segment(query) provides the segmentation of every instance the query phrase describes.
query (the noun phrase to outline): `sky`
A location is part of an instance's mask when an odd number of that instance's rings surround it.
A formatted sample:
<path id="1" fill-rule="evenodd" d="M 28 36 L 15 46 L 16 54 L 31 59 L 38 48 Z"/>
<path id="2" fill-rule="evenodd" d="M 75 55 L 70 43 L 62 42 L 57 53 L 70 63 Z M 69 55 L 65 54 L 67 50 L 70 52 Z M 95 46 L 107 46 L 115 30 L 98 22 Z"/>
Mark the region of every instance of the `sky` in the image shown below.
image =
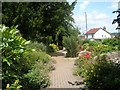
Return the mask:
<path id="1" fill-rule="evenodd" d="M 105 0 L 77 0 L 77 3 L 73 11 L 73 15 L 74 21 L 75 22 L 74 25 L 77 26 L 82 34 L 85 33 L 86 33 L 86 28 L 85 13 L 86 11 L 87 17 L 87 31 L 91 29 L 92 28 L 97 28 L 102 27 L 100 28 L 106 27 L 107 31 L 111 32 L 109 33 L 118 32 L 116 29 L 117 25 L 117 22 L 116 24 L 112 24 L 113 19 L 116 19 L 117 15 L 116 13 L 111 13 L 114 11 L 118 9 L 118 1 L 120 0 L 107 0 L 109 1 Z M 66 0 L 71 4 L 72 1 L 75 1 L 73 0 Z"/>

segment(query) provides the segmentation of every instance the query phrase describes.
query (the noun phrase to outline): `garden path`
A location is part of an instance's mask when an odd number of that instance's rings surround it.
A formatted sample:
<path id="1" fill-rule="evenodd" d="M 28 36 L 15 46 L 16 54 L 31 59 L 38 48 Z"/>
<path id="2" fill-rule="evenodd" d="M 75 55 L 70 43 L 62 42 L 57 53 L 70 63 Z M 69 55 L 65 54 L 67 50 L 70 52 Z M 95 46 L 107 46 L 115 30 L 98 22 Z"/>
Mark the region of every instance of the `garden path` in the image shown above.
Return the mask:
<path id="1" fill-rule="evenodd" d="M 53 70 L 50 74 L 50 76 L 51 84 L 49 88 L 84 88 L 84 85 L 83 84 L 77 85 L 76 85 L 75 81 L 80 82 L 84 81 L 83 80 L 83 78 L 78 76 L 74 76 L 73 74 L 73 70 L 75 66 L 74 67 L 74 62 L 76 58 L 65 58 L 64 55 L 65 52 L 61 51 L 59 51 L 57 55 L 52 56 L 52 58 L 55 62 L 54 67 L 55 65 L 55 70 Z"/>

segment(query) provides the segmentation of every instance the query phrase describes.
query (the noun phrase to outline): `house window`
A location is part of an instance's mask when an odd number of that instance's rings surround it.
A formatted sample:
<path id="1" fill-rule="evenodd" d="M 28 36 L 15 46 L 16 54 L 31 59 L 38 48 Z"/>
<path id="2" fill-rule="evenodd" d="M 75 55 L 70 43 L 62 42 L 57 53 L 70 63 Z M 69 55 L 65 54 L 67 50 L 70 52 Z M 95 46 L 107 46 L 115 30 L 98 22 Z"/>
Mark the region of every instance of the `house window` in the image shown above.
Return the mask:
<path id="1" fill-rule="evenodd" d="M 102 36 L 103 38 L 103 35 Z"/>

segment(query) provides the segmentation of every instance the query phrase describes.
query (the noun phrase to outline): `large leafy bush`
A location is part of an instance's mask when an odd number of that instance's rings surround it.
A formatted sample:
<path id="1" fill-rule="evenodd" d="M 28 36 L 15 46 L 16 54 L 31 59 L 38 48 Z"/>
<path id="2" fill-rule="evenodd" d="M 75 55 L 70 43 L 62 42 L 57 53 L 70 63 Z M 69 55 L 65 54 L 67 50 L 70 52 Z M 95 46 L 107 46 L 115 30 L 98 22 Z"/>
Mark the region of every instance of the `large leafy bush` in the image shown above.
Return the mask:
<path id="1" fill-rule="evenodd" d="M 111 39 L 109 38 L 110 39 L 105 39 L 101 42 L 106 45 L 115 46 L 119 44 L 118 41 L 117 37 Z"/>
<path id="2" fill-rule="evenodd" d="M 33 52 L 27 53 L 24 54 L 24 57 L 27 62 L 28 60 L 28 66 L 29 68 L 28 73 L 24 74 L 24 80 L 28 82 L 24 82 L 21 84 L 25 86 L 24 89 L 29 89 L 33 90 L 47 87 L 50 83 L 49 80 L 48 73 L 53 69 L 52 62 L 50 55 L 46 54 L 47 53 L 40 50 L 42 49 L 39 49 L 39 42 L 37 46 L 36 45 L 34 50 L 33 48 Z M 33 47 L 34 43 L 33 45 L 28 45 L 27 48 L 28 50 Z M 43 45 L 42 47 L 44 47 Z M 40 46 L 41 48 L 41 45 Z"/>
<path id="3" fill-rule="evenodd" d="M 29 69 L 31 69 L 33 65 L 34 65 L 36 61 L 39 62 L 40 62 L 51 65 L 51 68 L 48 69 L 51 69 L 52 67 L 52 63 L 51 56 L 47 54 L 45 53 L 47 52 L 37 51 L 32 51 L 34 52 L 26 53 L 24 55 L 25 60 L 29 63 L 28 64 Z M 47 68 L 47 67 L 46 66 L 46 68 Z"/>
<path id="4" fill-rule="evenodd" d="M 1 29 L 0 32 L 2 35 L 2 43 L 0 47 L 2 50 L 2 71 L 3 81 L 2 79 L 3 83 L 3 88 L 4 88 L 8 85 L 6 84 L 10 84 L 10 85 L 14 83 L 15 80 L 21 79 L 23 75 L 26 71 L 25 64 L 26 63 L 23 58 L 23 53 L 26 52 L 25 45 L 26 45 L 30 42 L 28 41 L 27 41 L 21 37 L 17 29 L 16 28 L 18 27 L 13 27 L 9 28 L 4 26 L 5 25 L 1 25 L 0 28 Z"/>
<path id="5" fill-rule="evenodd" d="M 26 80 L 27 78 L 29 82 L 28 84 L 30 89 L 33 90 L 47 87 L 49 84 L 50 84 L 48 75 L 49 71 L 48 64 L 47 64 L 40 62 L 36 62 L 32 68 L 30 71 L 29 69 L 29 71 L 25 76 Z"/>
<path id="6" fill-rule="evenodd" d="M 76 63 L 77 67 L 75 73 L 77 75 L 81 76 L 85 78 L 85 83 L 90 89 L 91 90 L 114 90 L 112 89 L 119 90 L 120 88 L 120 64 L 115 63 L 109 60 L 107 60 L 105 55 L 100 55 L 102 56 L 96 57 L 96 58 L 92 60 L 93 59 L 88 59 L 88 60 L 83 58 L 77 59 L 75 65 Z"/>
<path id="7" fill-rule="evenodd" d="M 97 58 L 96 62 L 89 66 L 91 67 L 87 70 L 86 74 L 87 74 L 86 78 L 86 82 L 89 87 L 93 89 L 91 90 L 107 90 L 105 89 L 110 90 L 116 89 L 114 90 L 120 90 L 120 64 L 117 64 L 105 59 L 105 57 L 101 57 L 103 58 Z"/>
<path id="8" fill-rule="evenodd" d="M 119 45 L 120 39 L 119 41 L 120 36 L 117 36 L 119 37 L 115 37 L 110 39 L 104 39 L 102 42 L 102 44 L 104 44 L 112 47 L 112 50 L 116 51 L 114 50 L 120 50 L 118 47 L 119 47 Z"/>
<path id="9" fill-rule="evenodd" d="M 119 50 L 118 49 L 118 42 L 117 42 L 113 44 L 108 44 L 109 42 L 108 41 L 112 40 L 114 39 L 106 39 L 101 42 L 97 41 L 90 41 L 84 42 L 83 47 L 85 49 L 88 51 L 92 52 L 92 54 L 97 55 L 101 55 L 99 54 L 110 52 Z M 106 42 L 106 41 L 107 41 L 107 42 Z"/>
<path id="10" fill-rule="evenodd" d="M 47 45 L 47 52 L 50 53 L 57 52 L 59 50 L 58 46 L 52 43 L 51 45 L 50 43 L 48 47 Z"/>
<path id="11" fill-rule="evenodd" d="M 69 57 L 76 57 L 78 55 L 79 47 L 79 42 L 77 37 L 73 36 L 68 36 L 70 37 L 64 37 L 63 42 L 64 47 L 66 48 L 67 52 L 66 56 Z"/>
<path id="12" fill-rule="evenodd" d="M 107 56 L 102 54 L 107 54 L 105 53 L 119 50 L 119 36 L 114 38 L 108 39 L 104 39 L 104 40 L 100 42 L 96 41 L 83 41 L 83 48 L 86 49 L 86 50 L 91 52 L 91 58 L 89 59 L 81 58 L 77 59 L 75 63 L 77 66 L 76 71 L 75 69 L 75 74 L 79 75 L 85 78 L 85 82 L 90 89 L 93 90 L 111 90 L 115 89 L 116 90 L 120 90 L 120 64 L 117 64 L 111 61 L 107 58 L 105 57 Z"/>
<path id="13" fill-rule="evenodd" d="M 23 39 L 19 33 L 19 32 L 16 28 L 18 27 L 6 27 L 3 25 L 1 25 L 0 29 L 0 35 L 2 35 L 0 38 L 2 38 L 2 45 L 1 43 L 0 48 L 2 51 L 2 69 L 3 67 L 2 76 L 2 83 L 3 89 L 7 88 L 8 89 L 15 88 L 13 89 L 18 89 L 20 88 L 25 90 L 28 89 L 38 89 L 46 87 L 49 83 L 48 73 L 51 69 L 51 57 L 43 51 L 45 51 L 44 46 L 41 44 L 37 43 L 31 44 L 28 40 L 27 42 L 24 38 Z M 35 45 L 37 46 L 33 48 L 33 45 Z"/>
<path id="14" fill-rule="evenodd" d="M 40 43 L 39 43 L 35 41 L 36 42 L 29 42 L 31 43 L 26 46 L 26 47 L 30 49 L 34 49 L 33 48 L 37 51 L 41 51 L 46 52 L 47 48 L 46 47 L 42 42 Z"/>
<path id="15" fill-rule="evenodd" d="M 76 66 L 74 74 L 80 76 L 84 77 L 86 74 L 86 70 L 88 66 L 88 60 L 84 58 L 80 58 L 75 61 L 75 65 L 77 65 L 77 68 Z"/>

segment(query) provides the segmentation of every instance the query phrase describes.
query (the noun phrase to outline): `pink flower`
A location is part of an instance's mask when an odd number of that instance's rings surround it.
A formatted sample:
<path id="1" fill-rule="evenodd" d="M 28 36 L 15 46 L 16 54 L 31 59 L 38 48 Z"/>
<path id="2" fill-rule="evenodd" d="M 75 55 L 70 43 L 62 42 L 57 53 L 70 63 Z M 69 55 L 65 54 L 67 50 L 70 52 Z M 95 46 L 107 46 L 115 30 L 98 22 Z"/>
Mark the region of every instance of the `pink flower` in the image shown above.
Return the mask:
<path id="1" fill-rule="evenodd" d="M 88 52 L 82 52 L 81 54 L 80 52 L 80 57 L 90 58 L 90 53 Z"/>
<path id="2" fill-rule="evenodd" d="M 86 57 L 89 58 L 90 58 L 90 53 L 88 52 L 86 52 Z"/>

